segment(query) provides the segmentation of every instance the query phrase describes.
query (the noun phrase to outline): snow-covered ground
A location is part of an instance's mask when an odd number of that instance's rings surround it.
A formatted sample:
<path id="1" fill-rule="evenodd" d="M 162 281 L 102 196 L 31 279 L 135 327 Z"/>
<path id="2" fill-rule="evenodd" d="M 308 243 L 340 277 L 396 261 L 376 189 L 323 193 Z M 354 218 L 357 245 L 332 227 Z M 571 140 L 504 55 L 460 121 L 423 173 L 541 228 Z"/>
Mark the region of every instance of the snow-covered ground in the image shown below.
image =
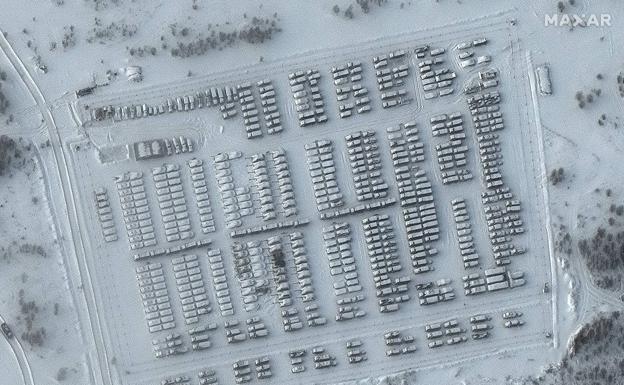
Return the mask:
<path id="1" fill-rule="evenodd" d="M 624 5 L 610 0 L 565 2 L 565 11 L 575 14 L 608 13 L 611 17 L 611 27 L 586 27 L 544 26 L 544 15 L 557 13 L 557 1 L 531 1 L 521 4 L 511 1 L 406 1 L 390 0 L 381 6 L 373 5 L 365 15 L 353 1 L 353 19 L 344 16 L 349 0 L 289 1 L 275 0 L 261 1 L 205 0 L 172 2 L 140 0 L 60 1 L 5 1 L 0 16 L 0 29 L 28 68 L 58 118 L 62 130 L 72 131 L 71 116 L 64 111 L 65 97 L 88 85 L 110 83 L 94 93 L 135 95 L 135 91 L 163 84 L 186 83 L 196 77 L 261 62 L 275 62 L 293 55 L 346 46 L 398 34 L 431 29 L 456 22 L 474 20 L 504 12 L 516 21 L 516 33 L 533 66 L 549 64 L 554 95 L 538 97 L 539 119 L 542 128 L 546 163 L 541 180 L 547 186 L 550 217 L 553 226 L 564 225 L 571 233 L 574 247 L 580 238 L 590 236 L 584 231 L 604 215 L 605 205 L 622 203 L 622 180 L 620 162 L 624 145 L 622 106 L 624 101 L 618 92 L 617 75 L 624 70 Z M 62 257 L 57 237 L 66 242 L 69 237 L 59 236 L 48 217 L 49 210 L 39 169 L 29 164 L 29 174 L 16 170 L 13 177 L 0 185 L 2 204 L 2 242 L 10 257 L 0 260 L 0 293 L 0 314 L 13 324 L 18 324 L 19 289 L 24 288 L 24 301 L 35 300 L 39 309 L 33 324 L 47 329 L 44 345 L 27 349 L 36 382 L 53 384 L 60 368 L 68 367 L 67 384 L 86 384 L 84 356 L 87 350 L 81 342 L 72 296 L 67 287 L 66 275 L 77 268 L 66 264 L 71 252 Z M 619 306 L 616 296 L 593 287 L 575 248 L 572 258 L 559 253 L 556 274 L 560 296 L 555 308 L 559 316 L 560 349 L 529 349 L 503 353 L 492 357 L 416 372 L 415 383 L 477 384 L 502 382 L 506 376 L 518 377 L 535 373 L 543 366 L 560 358 L 567 338 L 580 322 L 589 320 L 598 305 Z M 229 47 L 188 58 L 171 57 L 169 51 L 179 42 L 189 42 L 212 31 L 230 31 L 247 27 L 254 16 L 274 20 L 282 30 L 260 45 L 237 41 Z M 22 135 L 40 145 L 47 140 L 35 103 L 4 56 L 0 54 L 0 70 L 8 73 L 2 90 L 10 97 L 14 123 L 0 119 L 0 134 Z M 121 68 L 135 64 L 143 67 L 143 83 L 128 83 Z M 554 186 L 546 180 L 552 169 L 564 168 L 565 180 Z M 48 164 L 49 192 L 59 194 L 59 185 L 54 168 Z M 156 47 L 156 55 L 130 56 L 129 48 Z M 20 250 L 23 244 L 41 245 L 47 257 Z M 579 90 L 595 99 L 580 108 L 575 97 Z M 50 150 L 44 146 L 40 150 L 45 163 L 53 161 Z M 94 35 L 94 28 L 107 33 L 104 39 Z M 613 197 L 607 200 L 602 194 L 611 188 Z M 109 80 L 106 71 L 120 72 Z M 340 9 L 338 16 L 332 9 L 336 3 Z M 33 67 L 45 65 L 47 73 Z M 69 227 L 61 222 L 56 229 Z M 24 331 L 16 326 L 18 337 Z M 57 316 L 53 304 L 59 303 Z M 67 221 L 61 214 L 57 221 Z"/>
<path id="2" fill-rule="evenodd" d="M 2 357 L 7 357 L 0 362 L 0 374 L 4 380 L 9 383 L 13 383 L 18 384 L 22 382 L 21 372 L 18 363 L 17 359 L 14 359 L 15 355 L 8 341 L 4 340 L 0 344 L 0 348 L 2 353 Z"/>
<path id="3" fill-rule="evenodd" d="M 67 282 L 66 273 L 52 221 L 42 172 L 35 148 L 30 142 L 21 140 L 15 144 L 20 157 L 13 157 L 11 164 L 0 178 L 0 209 L 2 220 L 0 224 L 1 243 L 0 252 L 0 290 L 3 294 L 0 299 L 0 315 L 12 328 L 15 335 L 20 340 L 29 362 L 36 383 L 53 383 L 59 371 L 67 371 L 66 378 L 77 383 L 85 381 L 84 350 L 76 312 Z"/>

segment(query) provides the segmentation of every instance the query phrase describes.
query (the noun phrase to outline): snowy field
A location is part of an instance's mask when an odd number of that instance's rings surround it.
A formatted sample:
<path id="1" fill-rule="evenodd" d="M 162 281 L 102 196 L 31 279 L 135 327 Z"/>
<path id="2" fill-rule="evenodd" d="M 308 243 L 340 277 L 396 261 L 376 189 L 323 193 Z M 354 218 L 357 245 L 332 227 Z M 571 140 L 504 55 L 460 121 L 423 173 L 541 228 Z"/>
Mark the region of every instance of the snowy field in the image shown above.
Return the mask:
<path id="1" fill-rule="evenodd" d="M 7 248 L 20 255 L 19 263 L 7 262 L 2 271 L 0 312 L 24 344 L 18 310 L 32 318 L 27 301 L 37 302 L 34 330 L 45 326 L 47 341 L 24 346 L 36 383 L 147 385 L 187 375 L 196 384 L 201 370 L 214 369 L 220 384 L 235 383 L 234 362 L 248 359 L 254 383 L 334 383 L 407 371 L 406 383 L 503 383 L 504 378 L 532 375 L 562 355 L 570 332 L 602 306 L 622 307 L 615 295 L 594 287 L 581 261 L 554 251 L 556 227 L 565 226 L 575 239 L 600 222 L 601 205 L 621 204 L 620 173 L 622 100 L 615 81 L 622 68 L 620 6 L 610 1 L 565 3 L 564 13 L 609 13 L 612 26 L 544 26 L 544 14 L 558 13 L 556 2 L 509 3 L 407 2 L 390 1 L 365 13 L 353 2 L 351 19 L 347 3 L 319 2 L 205 2 L 84 1 L 8 3 L 0 24 L 16 54 L 0 55 L 0 69 L 8 72 L 2 90 L 11 97 L 10 118 L 2 118 L 0 133 L 32 140 L 38 154 L 31 172 L 8 179 L 2 198 L 13 229 L 5 232 Z M 465 296 L 463 276 L 497 267 L 489 234 L 497 230 L 482 192 L 488 190 L 478 146 L 483 140 L 498 140 L 502 163 L 495 166 L 511 193 L 497 202 L 511 216 L 518 200 L 522 231 L 506 242 L 527 252 L 501 258 L 513 288 Z M 424 245 L 437 250 L 418 263 L 432 271 L 414 272 L 415 244 L 409 243 L 404 212 L 412 203 L 401 202 L 391 151 L 389 126 L 408 131 L 414 121 L 425 159 L 410 154 L 411 180 L 424 176 L 431 185 L 438 236 L 427 238 Z M 261 121 L 262 137 L 248 139 L 240 100 L 184 111 L 166 112 L 170 108 L 186 110 L 184 98 L 217 88 L 241 86 L 249 82 L 260 107 L 258 80 L 271 79 L 282 131 L 272 135 Z M 374 133 L 385 195 L 359 201 L 349 156 L 354 151 L 346 137 L 362 130 Z M 393 294 L 376 294 L 364 220 L 374 220 L 374 215 L 386 215 L 400 270 L 389 273 Z M 434 134 L 432 118 L 459 113 L 463 122 L 466 165 L 473 178 L 446 184 L 435 147 L 449 140 L 449 134 Z M 271 39 L 260 44 L 236 40 L 201 55 L 181 58 L 171 50 L 217 31 L 246 30 L 254 17 L 274 21 L 281 31 L 272 30 Z M 504 125 L 495 138 L 476 133 L 465 87 L 486 79 L 487 69 L 496 71 L 496 81 L 475 94 L 500 93 L 499 112 Z M 371 110 L 341 118 L 331 68 L 358 61 Z M 327 121 L 299 127 L 297 106 L 288 74 L 311 69 L 320 71 L 319 88 Z M 319 211 L 308 145 L 318 140 L 330 140 L 333 165 L 322 164 L 336 180 L 342 203 Z M 373 58 L 401 50 L 408 52 L 390 75 L 408 68 L 404 83 L 391 89 L 406 89 L 399 105 L 383 109 Z M 181 255 L 196 255 L 208 301 L 197 315 L 184 313 L 178 259 Z M 177 218 L 175 227 L 162 221 L 167 212 L 154 170 L 165 164 L 179 167 L 184 203 L 178 206 L 190 219 Z M 131 172 L 142 176 L 147 208 L 152 223 L 126 234 L 133 225 L 117 177 Z M 145 301 L 145 265 L 161 263 L 172 323 L 166 310 L 155 324 Z M 136 160 L 134 143 L 182 136 L 191 139 L 194 151 L 158 158 Z M 324 237 L 334 224 L 346 224 L 356 275 L 335 271 L 334 253 Z M 478 266 L 463 266 L 452 200 L 465 199 Z M 209 224 L 198 212 L 200 190 L 191 181 L 193 159 L 201 159 L 211 208 Z M 105 240 L 93 193 L 102 187 L 107 191 L 116 238 Z M 419 303 L 417 286 L 441 280 L 455 298 L 426 306 Z M 293 187 L 295 214 L 277 187 L 281 180 L 275 165 L 276 151 L 284 151 Z M 45 106 L 23 86 L 10 58 L 18 56 L 43 94 Z M 423 60 L 444 59 L 438 74 L 451 81 L 438 88 L 427 87 Z M 424 325 L 458 319 L 460 332 L 428 340 Z M 491 316 L 488 338 L 474 339 L 469 318 L 479 313 Z M 296 232 L 301 232 L 310 275 L 296 277 L 301 268 L 295 261 Z M 212 261 L 220 249 L 232 308 L 219 306 L 226 294 Z M 347 341 L 362 340 L 366 362 L 349 364 Z M 158 358 L 157 339 L 181 341 L 179 354 Z M 553 95 L 542 95 L 535 67 L 548 65 Z M 321 346 L 337 365 L 315 370 L 313 348 Z M 252 254 L 250 272 L 244 274 L 232 248 L 235 243 Z M 236 319 L 245 341 L 227 343 L 225 323 Z M 258 381 L 254 360 L 268 355 L 272 377 Z M 189 329 L 217 323 L 200 349 Z M 522 311 L 523 326 L 506 328 L 501 314 L 507 311 Z M 260 156 L 266 160 L 269 179 L 267 188 L 250 164 Z M 211 243 L 149 257 L 140 254 L 200 241 Z M 287 352 L 306 348 L 303 373 L 292 373 L 296 360 Z M 395 346 L 384 343 L 384 334 L 397 329 L 407 342 Z M 277 211 L 275 218 L 263 218 L 266 188 Z M 141 66 L 142 83 L 126 81 L 127 66 Z M 278 281 L 274 258 L 283 253 L 286 280 Z M 566 179 L 554 187 L 549 180 L 550 171 L 562 167 Z M 47 256 L 39 259 L 21 244 L 40 243 Z M 251 323 L 263 323 L 269 335 L 252 339 Z M 399 310 L 381 313 L 378 299 L 399 303 Z M 456 45 L 486 37 L 487 44 L 462 50 Z M 313 312 L 327 323 L 310 328 L 305 318 Z M 74 91 L 98 84 L 93 94 L 77 98 Z M 301 330 L 284 331 L 284 320 L 303 323 Z M 224 154 L 230 154 L 231 174 L 218 166 Z M 598 205 L 596 189 L 614 191 Z M 239 200 L 236 211 L 231 206 L 230 182 Z M 94 119 L 102 109 L 111 105 L 109 118 Z M 352 306 L 339 322 L 338 306 Z M 414 206 L 423 213 L 428 193 Z M 343 282 L 357 278 L 352 294 Z M 466 337 L 466 342 L 445 343 L 454 336 Z M 259 227 L 279 223 L 284 229 L 268 230 Z M 6 379 L 20 374 L 9 364 Z M 343 299 L 357 295 L 364 299 L 348 304 Z M 278 255 L 268 249 L 274 241 L 280 245 Z M 444 345 L 433 349 L 427 345 L 438 339 Z M 451 88 L 449 95 L 425 95 Z M 149 235 L 138 241 L 129 239 L 139 233 Z M 255 234 L 230 234 L 247 228 Z M 416 57 L 426 43 L 425 58 Z M 398 283 L 408 277 L 407 291 Z M 32 234 L 46 235 L 33 243 Z M 136 54 L 141 46 L 150 54 Z M 31 197 L 39 197 L 40 210 Z"/>

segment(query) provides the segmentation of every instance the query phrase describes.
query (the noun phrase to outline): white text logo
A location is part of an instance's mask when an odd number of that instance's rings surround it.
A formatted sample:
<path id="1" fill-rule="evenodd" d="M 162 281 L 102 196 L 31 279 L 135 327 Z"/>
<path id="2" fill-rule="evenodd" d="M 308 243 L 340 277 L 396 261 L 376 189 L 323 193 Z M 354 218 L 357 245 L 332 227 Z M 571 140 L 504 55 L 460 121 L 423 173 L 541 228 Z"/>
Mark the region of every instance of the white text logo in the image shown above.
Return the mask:
<path id="1" fill-rule="evenodd" d="M 544 21 L 545 26 L 574 27 L 588 27 L 592 26 L 599 27 L 604 27 L 611 26 L 611 14 L 591 14 L 587 15 L 583 14 L 546 14 Z"/>

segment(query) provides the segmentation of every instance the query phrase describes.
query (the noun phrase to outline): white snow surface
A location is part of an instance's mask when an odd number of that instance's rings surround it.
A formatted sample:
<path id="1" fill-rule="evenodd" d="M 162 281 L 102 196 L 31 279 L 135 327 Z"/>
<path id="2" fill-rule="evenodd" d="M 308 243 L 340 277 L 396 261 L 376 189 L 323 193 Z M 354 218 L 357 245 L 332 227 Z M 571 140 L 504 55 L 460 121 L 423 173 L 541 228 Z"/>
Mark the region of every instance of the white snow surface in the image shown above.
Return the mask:
<path id="1" fill-rule="evenodd" d="M 105 82 L 105 71 L 136 65 L 143 67 L 143 83 L 130 83 L 122 75 L 101 90 L 104 94 L 123 93 L 130 95 L 144 87 L 190 81 L 186 75 L 199 76 L 255 64 L 261 60 L 278 62 L 284 57 L 338 47 L 350 46 L 384 37 L 428 29 L 503 13 L 515 20 L 517 34 L 533 65 L 549 64 L 554 95 L 538 97 L 539 117 L 543 134 L 546 172 L 563 166 L 569 176 L 562 186 L 547 186 L 550 221 L 580 232 L 577 215 L 594 211 L 593 190 L 611 188 L 619 199 L 623 196 L 621 162 L 624 145 L 622 114 L 623 99 L 619 96 L 615 79 L 624 66 L 624 5 L 612 0 L 578 1 L 566 9 L 577 14 L 610 13 L 612 27 L 544 27 L 544 14 L 557 13 L 556 1 L 533 0 L 522 3 L 511 1 L 405 1 L 391 0 L 380 8 L 373 6 L 369 14 L 362 14 L 355 5 L 352 21 L 333 14 L 332 5 L 345 9 L 347 1 L 220 0 L 198 1 L 199 10 L 192 10 L 192 1 L 130 0 L 108 1 L 109 6 L 97 12 L 89 1 L 67 0 L 59 7 L 54 0 L 6 1 L 1 5 L 0 28 L 28 68 L 50 104 L 62 103 L 62 97 L 91 84 Z M 37 384 L 56 384 L 54 377 L 61 366 L 71 368 L 67 383 L 79 385 L 90 383 L 83 367 L 97 364 L 84 360 L 86 354 L 78 327 L 72 296 L 67 287 L 67 271 L 74 269 L 61 253 L 55 232 L 68 226 L 64 223 L 55 228 L 47 210 L 40 171 L 27 176 L 18 174 L 1 189 L 3 202 L 8 201 L 1 214 L 5 217 L 15 212 L 13 231 L 2 231 L 2 241 L 7 243 L 21 236 L 43 243 L 50 254 L 47 259 L 10 262 L 0 270 L 0 293 L 0 312 L 9 321 L 16 321 L 6 313 L 15 312 L 22 271 L 28 271 L 26 297 L 42 303 L 48 315 L 54 302 L 60 303 L 61 314 L 45 319 L 50 341 L 45 347 L 27 351 Z M 498 384 L 511 377 L 535 374 L 546 364 L 557 360 L 564 351 L 566 338 L 579 323 L 588 320 L 601 302 L 615 303 L 609 295 L 593 288 L 580 264 L 573 263 L 564 269 L 557 263 L 555 269 L 558 293 L 559 347 L 494 352 L 486 358 L 422 369 L 407 377 L 406 383 L 425 384 Z M 132 58 L 125 47 L 149 45 L 160 47 L 162 34 L 173 44 L 168 25 L 174 23 L 200 31 L 209 24 L 244 23 L 243 14 L 267 17 L 278 13 L 282 31 L 261 46 L 244 43 L 199 57 L 179 59 L 162 50 L 155 57 Z M 39 144 L 45 141 L 40 115 L 26 89 L 19 85 L 4 56 L 0 54 L 0 69 L 6 69 L 10 78 L 3 88 L 10 96 L 16 121 L 9 124 L 0 121 L 0 134 L 23 135 Z M 106 24 L 114 21 L 137 25 L 137 35 L 102 44 L 85 42 L 96 16 Z M 48 50 L 50 40 L 61 41 L 64 26 L 75 25 L 77 43 L 73 48 Z M 574 95 L 579 90 L 589 93 L 591 88 L 601 88 L 602 95 L 583 109 L 578 108 Z M 34 70 L 31 58 L 35 53 L 28 46 L 36 46 L 49 71 L 45 74 Z M 48 194 L 59 193 L 56 178 L 52 171 L 48 176 Z M 0 374 L 11 376 L 16 370 L 0 362 Z M 605 113 L 609 122 L 600 127 L 596 121 Z M 43 148 L 41 156 L 48 163 L 50 154 Z M 38 206 L 32 206 L 31 196 L 40 197 Z M 362 383 L 376 384 L 377 380 L 369 379 Z M 574 298 L 575 306 L 572 310 L 569 298 Z M 59 214 L 59 222 L 68 220 Z M 4 357 L 4 341 L 0 347 Z M 541 181 L 547 184 L 545 173 Z"/>

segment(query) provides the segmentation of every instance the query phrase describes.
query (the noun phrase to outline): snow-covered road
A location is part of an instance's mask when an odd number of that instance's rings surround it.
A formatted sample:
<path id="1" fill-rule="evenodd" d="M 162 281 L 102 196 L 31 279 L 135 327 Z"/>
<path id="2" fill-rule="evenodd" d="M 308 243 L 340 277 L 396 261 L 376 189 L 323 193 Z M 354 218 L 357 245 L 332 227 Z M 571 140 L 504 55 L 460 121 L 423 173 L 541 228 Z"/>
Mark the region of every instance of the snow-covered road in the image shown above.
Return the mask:
<path id="1" fill-rule="evenodd" d="M 34 382 L 31 369 L 24 350 L 17 337 L 17 336 L 7 339 L 3 333 L 0 337 L 0 376 L 5 384 L 15 384 L 34 385 Z M 0 315 L 0 324 L 5 323 L 5 319 Z"/>

